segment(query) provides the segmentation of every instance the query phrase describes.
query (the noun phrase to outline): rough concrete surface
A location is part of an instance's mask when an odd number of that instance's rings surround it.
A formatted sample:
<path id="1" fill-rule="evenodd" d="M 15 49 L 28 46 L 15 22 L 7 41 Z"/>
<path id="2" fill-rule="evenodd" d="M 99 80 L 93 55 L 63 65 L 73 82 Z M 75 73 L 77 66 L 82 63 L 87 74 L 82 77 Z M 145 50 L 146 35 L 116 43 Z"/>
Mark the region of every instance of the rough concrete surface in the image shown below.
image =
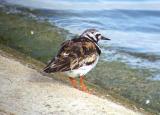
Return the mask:
<path id="1" fill-rule="evenodd" d="M 56 115 L 138 115 L 143 114 L 136 111 L 131 110 L 119 104 L 113 102 L 109 100 L 98 97 L 90 94 L 84 93 L 78 90 L 71 87 L 66 84 L 43 75 L 35 70 L 30 68 L 26 65 L 24 65 L 14 59 L 3 56 L 0 55 L 0 115 Z"/>

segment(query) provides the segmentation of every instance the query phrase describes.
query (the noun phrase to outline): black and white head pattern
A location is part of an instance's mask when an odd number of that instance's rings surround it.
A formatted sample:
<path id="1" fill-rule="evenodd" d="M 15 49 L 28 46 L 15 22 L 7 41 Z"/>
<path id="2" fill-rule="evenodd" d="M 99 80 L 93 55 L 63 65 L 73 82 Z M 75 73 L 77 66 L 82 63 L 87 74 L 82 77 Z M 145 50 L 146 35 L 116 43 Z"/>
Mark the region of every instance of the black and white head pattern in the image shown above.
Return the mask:
<path id="1" fill-rule="evenodd" d="M 102 37 L 103 36 L 99 33 L 100 32 L 95 29 L 88 29 L 82 33 L 81 36 L 82 37 L 84 37 L 89 39 L 97 43 Z"/>

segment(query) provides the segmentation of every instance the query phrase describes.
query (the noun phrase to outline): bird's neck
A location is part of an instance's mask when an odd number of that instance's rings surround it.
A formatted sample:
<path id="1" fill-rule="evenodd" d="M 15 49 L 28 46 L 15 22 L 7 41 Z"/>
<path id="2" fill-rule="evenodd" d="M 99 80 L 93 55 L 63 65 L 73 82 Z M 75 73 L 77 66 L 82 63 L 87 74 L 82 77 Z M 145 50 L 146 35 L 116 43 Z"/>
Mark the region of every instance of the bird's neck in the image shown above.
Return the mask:
<path id="1" fill-rule="evenodd" d="M 88 36 L 86 37 L 84 36 L 79 38 L 84 39 L 88 38 L 86 39 L 93 43 L 96 47 L 96 49 L 99 55 L 101 54 L 101 49 L 99 45 L 98 46 L 98 42 L 94 41 L 90 38 Z"/>
<path id="2" fill-rule="evenodd" d="M 99 55 L 101 54 L 101 49 L 99 45 L 97 44 L 99 43 L 94 43 L 96 47 L 96 49 Z"/>

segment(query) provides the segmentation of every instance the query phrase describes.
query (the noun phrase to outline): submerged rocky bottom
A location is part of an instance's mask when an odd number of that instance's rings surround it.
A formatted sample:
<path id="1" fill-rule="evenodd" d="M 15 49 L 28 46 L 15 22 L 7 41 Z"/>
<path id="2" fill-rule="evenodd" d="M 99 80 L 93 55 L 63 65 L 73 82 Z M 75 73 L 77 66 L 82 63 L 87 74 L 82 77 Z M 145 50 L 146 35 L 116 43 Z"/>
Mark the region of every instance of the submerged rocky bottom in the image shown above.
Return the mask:
<path id="1" fill-rule="evenodd" d="M 159 81 L 154 81 L 147 78 L 153 74 L 150 70 L 137 68 L 139 69 L 129 67 L 129 66 L 121 62 L 116 61 L 112 62 L 108 62 L 100 61 L 96 67 L 88 76 L 88 81 L 89 81 L 100 86 L 108 91 L 112 91 L 116 93 L 116 95 L 122 96 L 137 103 L 142 107 L 152 112 L 156 110 L 158 114 L 160 110 L 160 108 L 159 110 L 160 104 L 160 86 Z"/>
<path id="2" fill-rule="evenodd" d="M 105 92 L 113 92 L 117 95 L 121 96 L 132 101 L 136 103 L 146 110 L 155 113 L 160 114 L 160 81 L 156 80 L 150 80 L 149 78 L 154 74 L 155 74 L 152 70 L 148 69 L 138 68 L 133 68 L 129 66 L 124 63 L 117 61 L 113 61 L 109 62 L 100 60 L 98 64 L 87 76 L 88 81 L 101 87 L 107 91 Z M 45 22 L 39 22 L 35 20 L 28 19 L 22 15 L 14 14 L 7 14 L 3 12 L 0 12 L 0 17 L 1 15 L 0 22 L 0 43 L 17 50 L 40 61 L 47 63 L 56 53 L 60 45 L 67 35 L 67 33 L 65 30 L 57 28 L 56 26 L 52 26 Z"/>

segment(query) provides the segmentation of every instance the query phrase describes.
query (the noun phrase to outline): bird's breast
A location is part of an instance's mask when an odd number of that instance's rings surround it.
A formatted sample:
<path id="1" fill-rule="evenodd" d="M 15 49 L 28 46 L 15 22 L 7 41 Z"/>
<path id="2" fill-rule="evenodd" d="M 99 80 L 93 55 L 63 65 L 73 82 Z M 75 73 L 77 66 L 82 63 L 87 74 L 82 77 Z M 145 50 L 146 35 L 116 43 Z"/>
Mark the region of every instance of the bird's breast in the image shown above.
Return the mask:
<path id="1" fill-rule="evenodd" d="M 98 63 L 99 57 L 98 55 L 96 59 L 94 62 L 94 63 L 88 65 L 84 64 L 84 65 L 76 69 L 65 72 L 68 76 L 72 77 L 76 77 L 83 76 L 93 69 L 96 65 Z"/>

